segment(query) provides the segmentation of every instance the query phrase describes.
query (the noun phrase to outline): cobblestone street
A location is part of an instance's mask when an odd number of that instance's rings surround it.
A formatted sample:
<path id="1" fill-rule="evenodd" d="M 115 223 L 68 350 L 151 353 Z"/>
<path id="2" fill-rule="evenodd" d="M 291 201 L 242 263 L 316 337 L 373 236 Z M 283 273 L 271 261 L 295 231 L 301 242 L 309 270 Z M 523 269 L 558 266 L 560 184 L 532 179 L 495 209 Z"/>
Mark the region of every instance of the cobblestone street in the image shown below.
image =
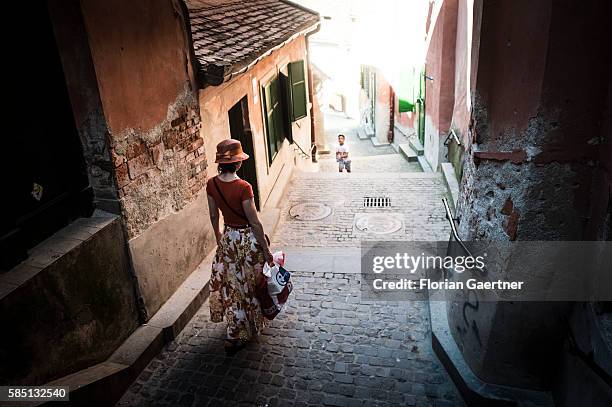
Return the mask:
<path id="1" fill-rule="evenodd" d="M 340 174 L 320 164 L 319 171 L 295 173 L 288 188 L 272 243 L 273 249 L 284 249 L 287 254 L 287 268 L 293 272 L 294 290 L 286 307 L 258 339 L 234 357 L 226 357 L 223 350 L 224 324 L 211 323 L 206 302 L 176 340 L 148 366 L 124 396 L 119 405 L 247 406 L 297 406 L 318 405 L 341 406 L 446 406 L 464 405 L 431 348 L 428 306 L 422 302 L 379 302 L 362 300 L 360 293 L 360 240 L 447 240 L 449 231 L 441 199 L 446 192 L 439 174 L 419 172 L 389 147 L 374 147 L 356 138 L 349 138 L 356 165 L 368 162 L 371 169 Z M 292 206 L 301 203 L 322 203 L 331 209 L 331 214 L 320 220 L 302 220 L 292 215 Z M 360 229 L 356 218 L 381 214 L 389 217 L 371 221 L 394 226 L 392 232 L 379 234 Z M 364 197 L 381 196 L 390 198 L 385 208 L 364 206 Z"/>
<path id="2" fill-rule="evenodd" d="M 121 401 L 120 405 L 233 406 L 237 405 L 284 406 L 328 405 L 333 406 L 456 406 L 459 399 L 432 352 L 429 341 L 427 304 L 418 302 L 382 303 L 360 300 L 358 273 L 334 273 L 322 271 L 296 271 L 293 276 L 295 288 L 288 306 L 279 318 L 273 321 L 260 339 L 232 358 L 225 357 L 223 349 L 224 325 L 209 322 L 207 303 L 174 343 L 146 368 Z M 326 253 L 309 252 L 312 259 L 325 263 Z M 333 256 L 336 263 L 344 256 Z"/>

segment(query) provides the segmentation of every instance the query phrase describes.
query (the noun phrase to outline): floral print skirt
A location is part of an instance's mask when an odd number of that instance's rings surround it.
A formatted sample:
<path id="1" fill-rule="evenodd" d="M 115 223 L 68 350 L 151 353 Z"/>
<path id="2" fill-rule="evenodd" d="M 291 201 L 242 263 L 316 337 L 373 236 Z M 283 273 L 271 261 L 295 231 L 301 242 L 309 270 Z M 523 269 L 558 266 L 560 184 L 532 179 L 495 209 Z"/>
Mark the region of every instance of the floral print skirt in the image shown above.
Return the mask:
<path id="1" fill-rule="evenodd" d="M 246 342 L 261 331 L 265 325 L 259 302 L 255 295 L 257 277 L 261 274 L 265 262 L 262 249 L 258 243 L 251 228 L 238 229 L 226 225 L 212 265 L 210 304 L 210 314 L 212 322 L 221 322 L 225 319 L 227 326 L 227 339 L 238 340 Z"/>

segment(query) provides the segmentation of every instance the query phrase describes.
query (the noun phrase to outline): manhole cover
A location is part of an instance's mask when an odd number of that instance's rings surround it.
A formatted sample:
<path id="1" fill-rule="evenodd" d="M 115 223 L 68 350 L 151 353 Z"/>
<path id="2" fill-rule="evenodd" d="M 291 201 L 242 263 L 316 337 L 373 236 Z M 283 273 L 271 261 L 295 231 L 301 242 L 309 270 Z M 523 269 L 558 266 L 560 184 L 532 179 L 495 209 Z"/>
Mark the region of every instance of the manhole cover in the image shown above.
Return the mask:
<path id="1" fill-rule="evenodd" d="M 355 227 L 360 231 L 365 233 L 380 234 L 390 234 L 399 231 L 403 226 L 401 215 L 397 214 L 389 213 L 375 214 L 364 213 L 355 215 Z"/>
<path id="2" fill-rule="evenodd" d="M 307 202 L 295 205 L 291 207 L 289 213 L 291 217 L 299 220 L 310 221 L 319 220 L 327 217 L 332 213 L 332 209 L 328 206 L 324 204 L 313 202 Z"/>

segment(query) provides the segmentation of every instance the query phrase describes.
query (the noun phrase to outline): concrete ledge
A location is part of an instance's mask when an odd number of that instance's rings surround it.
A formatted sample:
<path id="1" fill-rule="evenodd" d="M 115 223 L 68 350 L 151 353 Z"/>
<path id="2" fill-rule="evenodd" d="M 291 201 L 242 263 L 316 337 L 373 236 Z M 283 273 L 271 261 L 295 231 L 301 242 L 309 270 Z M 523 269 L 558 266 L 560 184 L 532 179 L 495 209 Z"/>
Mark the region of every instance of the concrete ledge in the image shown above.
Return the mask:
<path id="1" fill-rule="evenodd" d="M 442 163 L 440 164 L 443 175 L 445 181 L 450 195 L 452 199 L 453 210 L 456 211 L 456 207 L 459 195 L 459 185 L 455 175 L 455 171 L 452 163 Z"/>
<path id="2" fill-rule="evenodd" d="M 363 140 L 372 138 L 375 134 L 372 128 L 368 126 L 359 126 L 357 130 L 357 134 L 360 139 Z"/>
<path id="3" fill-rule="evenodd" d="M 417 155 L 417 159 L 424 173 L 425 172 L 433 172 L 433 171 L 429 163 L 424 156 L 421 156 Z"/>
<path id="4" fill-rule="evenodd" d="M 446 310 L 446 303 L 442 301 L 430 301 L 429 306 L 432 334 L 432 346 L 434 351 L 456 386 L 468 406 L 487 407 L 509 407 L 513 406 L 520 407 L 553 407 L 554 403 L 549 393 L 492 384 L 483 381 L 475 375 L 465 360 L 450 332 Z"/>
<path id="5" fill-rule="evenodd" d="M 0 274 L 0 300 L 22 285 L 26 283 L 47 267 L 58 261 L 65 255 L 81 245 L 118 218 L 117 216 L 100 210 L 95 210 L 93 215 L 88 218 L 79 218 L 57 232 L 33 248 L 29 252 L 29 257 L 24 261 L 7 272 Z"/>
<path id="6" fill-rule="evenodd" d="M 382 142 L 378 140 L 375 136 L 371 137 L 370 140 L 374 147 L 383 147 L 388 146 L 392 143 L 386 142 Z"/>
<path id="7" fill-rule="evenodd" d="M 421 156 L 424 155 L 424 148 L 420 142 L 418 138 L 412 138 L 409 142 L 409 144 L 413 151 L 415 151 L 417 155 Z"/>
<path id="8" fill-rule="evenodd" d="M 365 140 L 370 138 L 370 136 L 368 135 L 363 127 L 359 127 L 357 130 L 357 135 L 360 140 Z"/>
<path id="9" fill-rule="evenodd" d="M 212 261 L 215 253 L 213 250 L 190 275 L 171 297 L 147 323 L 141 326 L 104 362 L 48 383 L 49 386 L 70 386 L 70 404 L 77 405 L 114 405 L 152 359 L 162 350 L 164 346 L 175 338 L 196 313 L 209 295 L 209 283 Z M 44 403 L 39 403 L 31 405 L 40 405 Z"/>
<path id="10" fill-rule="evenodd" d="M 402 143 L 404 144 L 400 144 L 399 149 L 400 154 L 410 162 L 418 162 L 418 154 L 410 147 L 409 143 Z"/>

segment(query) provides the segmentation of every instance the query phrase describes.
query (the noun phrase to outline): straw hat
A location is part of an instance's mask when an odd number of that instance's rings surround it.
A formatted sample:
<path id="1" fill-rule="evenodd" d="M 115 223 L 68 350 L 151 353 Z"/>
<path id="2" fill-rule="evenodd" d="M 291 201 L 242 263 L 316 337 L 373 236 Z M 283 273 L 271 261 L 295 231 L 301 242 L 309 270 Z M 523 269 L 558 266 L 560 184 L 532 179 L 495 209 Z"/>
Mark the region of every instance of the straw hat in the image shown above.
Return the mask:
<path id="1" fill-rule="evenodd" d="M 242 161 L 248 159 L 249 155 L 243 152 L 241 144 L 239 140 L 231 139 L 227 139 L 220 142 L 217 146 L 216 156 L 215 163 L 232 163 Z"/>

